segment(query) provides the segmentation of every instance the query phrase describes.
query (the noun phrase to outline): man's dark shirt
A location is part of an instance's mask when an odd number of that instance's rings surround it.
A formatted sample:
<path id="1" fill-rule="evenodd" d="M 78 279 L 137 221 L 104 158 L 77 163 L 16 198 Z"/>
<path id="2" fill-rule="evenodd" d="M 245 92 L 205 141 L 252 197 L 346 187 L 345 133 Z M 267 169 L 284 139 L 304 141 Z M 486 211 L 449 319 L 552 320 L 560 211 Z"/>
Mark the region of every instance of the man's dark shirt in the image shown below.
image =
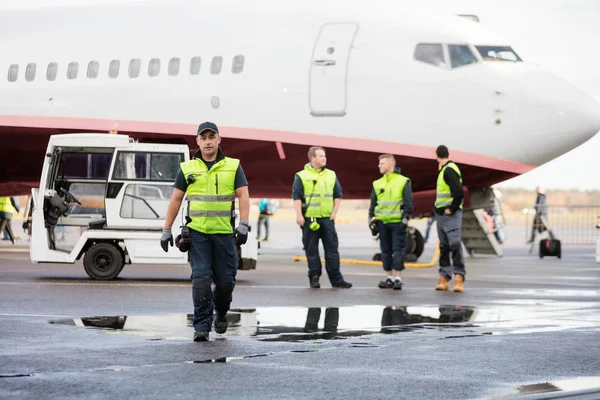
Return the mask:
<path id="1" fill-rule="evenodd" d="M 406 182 L 403 191 L 403 218 L 410 218 L 414 209 L 414 205 L 412 193 L 412 186 L 410 180 Z M 371 200 L 369 210 L 369 222 L 374 215 L 374 211 L 377 204 L 377 195 L 373 187 L 371 194 Z M 400 174 L 399 169 L 397 169 L 393 172 Z"/>
<path id="2" fill-rule="evenodd" d="M 449 207 L 446 207 L 436 208 L 436 214 L 444 214 L 444 209 L 449 208 L 453 215 L 458 209 L 459 209 L 464 196 L 460 179 L 460 177 L 454 169 L 450 168 L 446 168 L 443 176 L 445 181 L 450 188 L 453 201 Z M 442 168 L 446 166 L 453 161 L 448 161 Z"/>
<path id="3" fill-rule="evenodd" d="M 292 200 L 304 200 L 304 187 L 301 178 L 296 174 L 292 189 Z M 333 197 L 334 199 L 338 198 L 342 199 L 342 189 L 341 185 L 339 181 L 336 176 L 336 180 L 333 191 Z M 313 197 L 317 197 L 316 193 Z M 306 201 L 308 202 L 308 198 Z"/>
<path id="4" fill-rule="evenodd" d="M 244 186 L 249 186 L 244 172 L 240 164 L 236 172 L 235 178 L 234 189 L 237 189 Z M 173 186 L 176 188 L 185 192 L 187 189 L 188 183 L 181 169 L 179 169 L 175 182 Z M 214 164 L 221 160 L 225 157 L 221 149 L 219 148 L 217 157 L 215 161 L 209 162 L 203 160 L 199 150 L 194 156 L 194 158 L 198 158 L 204 162 L 209 170 L 211 169 Z"/>

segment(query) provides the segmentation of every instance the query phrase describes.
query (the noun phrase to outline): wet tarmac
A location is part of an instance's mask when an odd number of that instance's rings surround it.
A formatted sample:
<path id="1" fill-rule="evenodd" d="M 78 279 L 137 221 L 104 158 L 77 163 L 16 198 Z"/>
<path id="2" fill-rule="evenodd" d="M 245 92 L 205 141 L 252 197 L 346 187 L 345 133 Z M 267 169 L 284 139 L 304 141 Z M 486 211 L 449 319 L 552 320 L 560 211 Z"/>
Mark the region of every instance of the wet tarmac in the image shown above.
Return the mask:
<path id="1" fill-rule="evenodd" d="M 290 261 L 302 249 L 264 244 L 257 270 L 239 273 L 226 335 L 211 334 L 209 343 L 192 343 L 191 308 L 191 287 L 188 268 L 144 265 L 126 266 L 119 279 L 109 282 L 90 281 L 80 265 L 32 265 L 26 253 L 0 250 L 0 398 L 165 398 L 242 399 L 333 398 L 456 399 L 555 398 L 577 392 L 579 398 L 600 398 L 596 389 L 600 387 L 600 265 L 593 261 L 593 247 L 565 247 L 562 259 L 539 259 L 524 246 L 507 246 L 504 257 L 467 257 L 467 277 L 465 293 L 436 292 L 437 268 L 405 270 L 403 291 L 382 290 L 375 287 L 383 275 L 380 267 L 353 265 L 343 266 L 343 274 L 355 285 L 351 290 L 332 289 L 324 276 L 321 290 L 309 289 L 305 264 Z M 342 255 L 366 257 L 375 244 L 353 239 L 353 228 L 341 229 Z M 290 230 L 281 243 L 291 243 L 298 232 Z M 427 259 L 433 251 L 429 248 L 422 258 Z"/>

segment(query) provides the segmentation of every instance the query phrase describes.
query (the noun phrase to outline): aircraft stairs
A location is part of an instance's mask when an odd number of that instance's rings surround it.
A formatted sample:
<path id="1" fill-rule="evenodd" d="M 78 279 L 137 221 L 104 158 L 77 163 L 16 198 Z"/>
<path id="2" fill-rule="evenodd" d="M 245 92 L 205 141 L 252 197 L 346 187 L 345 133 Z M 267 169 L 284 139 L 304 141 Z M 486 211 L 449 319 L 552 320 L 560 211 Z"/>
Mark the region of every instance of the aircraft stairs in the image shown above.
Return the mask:
<path id="1" fill-rule="evenodd" d="M 483 209 L 473 209 L 469 210 L 464 210 L 463 214 L 462 231 L 462 242 L 470 255 L 481 254 L 486 254 L 495 255 L 499 257 L 503 256 L 503 250 L 493 231 L 490 230 L 486 222 Z"/>

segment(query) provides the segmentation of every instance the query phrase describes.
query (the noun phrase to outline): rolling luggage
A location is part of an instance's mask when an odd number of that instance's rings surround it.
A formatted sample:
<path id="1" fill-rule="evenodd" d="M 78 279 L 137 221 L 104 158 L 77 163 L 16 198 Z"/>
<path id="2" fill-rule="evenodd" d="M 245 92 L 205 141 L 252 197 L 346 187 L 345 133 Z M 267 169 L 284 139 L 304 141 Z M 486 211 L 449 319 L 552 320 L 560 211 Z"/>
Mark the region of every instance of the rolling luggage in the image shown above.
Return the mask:
<path id="1" fill-rule="evenodd" d="M 539 245 L 539 257 L 542 258 L 545 256 L 561 258 L 561 241 L 552 237 L 553 238 L 544 239 L 540 240 Z"/>

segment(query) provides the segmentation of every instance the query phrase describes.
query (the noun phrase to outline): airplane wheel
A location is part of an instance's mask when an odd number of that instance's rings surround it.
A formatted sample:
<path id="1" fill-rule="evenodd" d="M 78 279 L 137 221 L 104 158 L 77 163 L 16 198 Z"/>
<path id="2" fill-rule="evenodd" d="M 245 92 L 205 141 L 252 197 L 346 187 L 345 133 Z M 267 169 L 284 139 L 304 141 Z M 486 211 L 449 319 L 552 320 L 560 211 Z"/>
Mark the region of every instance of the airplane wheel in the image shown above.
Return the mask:
<path id="1" fill-rule="evenodd" d="M 407 243 L 405 251 L 405 259 L 412 261 L 416 261 L 422 254 L 424 250 L 425 241 L 420 231 L 412 227 L 408 227 L 407 232 Z"/>
<path id="2" fill-rule="evenodd" d="M 83 263 L 85 271 L 91 279 L 98 280 L 111 280 L 116 278 L 122 270 L 124 266 L 124 261 L 122 252 L 114 245 L 109 243 L 98 243 L 93 245 L 86 251 Z"/>

